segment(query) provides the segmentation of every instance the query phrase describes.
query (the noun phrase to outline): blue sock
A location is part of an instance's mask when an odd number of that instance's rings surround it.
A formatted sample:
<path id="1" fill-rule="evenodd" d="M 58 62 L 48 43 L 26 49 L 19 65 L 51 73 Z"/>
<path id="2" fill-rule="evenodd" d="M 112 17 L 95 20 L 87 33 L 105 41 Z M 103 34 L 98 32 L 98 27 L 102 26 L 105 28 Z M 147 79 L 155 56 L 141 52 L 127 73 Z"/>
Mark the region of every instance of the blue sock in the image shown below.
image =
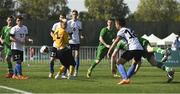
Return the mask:
<path id="1" fill-rule="evenodd" d="M 22 75 L 22 67 L 20 62 L 17 62 L 16 65 L 17 73 L 20 75 Z"/>
<path id="2" fill-rule="evenodd" d="M 14 68 L 14 74 L 17 75 L 17 63 Z"/>
<path id="3" fill-rule="evenodd" d="M 123 65 L 121 64 L 118 65 L 118 70 L 121 75 L 123 79 L 128 79 L 126 71 Z"/>
<path id="4" fill-rule="evenodd" d="M 127 75 L 129 79 L 132 75 L 133 75 L 137 64 L 132 64 L 130 68 L 128 70 Z"/>
<path id="5" fill-rule="evenodd" d="M 79 59 L 79 57 L 75 59 L 76 65 L 75 66 L 75 70 L 78 71 L 80 62 Z"/>
<path id="6" fill-rule="evenodd" d="M 53 73 L 54 73 L 54 62 L 51 61 L 50 64 L 50 72 Z"/>

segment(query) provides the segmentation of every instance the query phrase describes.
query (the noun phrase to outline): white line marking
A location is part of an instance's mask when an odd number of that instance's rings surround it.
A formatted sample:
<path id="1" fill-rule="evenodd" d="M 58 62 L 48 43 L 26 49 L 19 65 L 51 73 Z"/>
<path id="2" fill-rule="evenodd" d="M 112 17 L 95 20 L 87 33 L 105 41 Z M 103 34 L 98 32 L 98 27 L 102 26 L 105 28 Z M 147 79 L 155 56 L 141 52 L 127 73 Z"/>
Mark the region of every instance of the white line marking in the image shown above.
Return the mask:
<path id="1" fill-rule="evenodd" d="M 13 91 L 20 93 L 27 94 L 32 94 L 32 93 L 21 90 L 9 87 L 5 86 L 1 86 L 0 84 L 0 88 L 1 88 Z"/>

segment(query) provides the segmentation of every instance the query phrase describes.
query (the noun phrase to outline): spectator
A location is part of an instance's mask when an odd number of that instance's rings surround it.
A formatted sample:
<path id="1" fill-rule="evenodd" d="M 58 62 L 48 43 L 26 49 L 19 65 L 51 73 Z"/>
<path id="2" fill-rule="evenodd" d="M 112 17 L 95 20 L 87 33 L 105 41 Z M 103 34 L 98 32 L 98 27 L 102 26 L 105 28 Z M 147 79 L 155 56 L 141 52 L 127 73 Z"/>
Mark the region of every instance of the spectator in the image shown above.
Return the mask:
<path id="1" fill-rule="evenodd" d="M 179 35 L 175 38 L 177 39 L 173 42 L 172 46 L 173 50 L 180 50 L 180 44 Z"/>

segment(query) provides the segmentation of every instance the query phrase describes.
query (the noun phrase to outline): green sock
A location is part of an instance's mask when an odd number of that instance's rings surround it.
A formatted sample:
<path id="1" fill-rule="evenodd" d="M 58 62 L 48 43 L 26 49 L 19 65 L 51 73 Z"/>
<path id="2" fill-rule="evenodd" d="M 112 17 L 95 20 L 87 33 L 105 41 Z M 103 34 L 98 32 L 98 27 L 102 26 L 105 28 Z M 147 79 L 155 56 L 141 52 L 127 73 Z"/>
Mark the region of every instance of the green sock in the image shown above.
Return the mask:
<path id="1" fill-rule="evenodd" d="M 97 64 L 96 62 L 93 62 L 90 68 L 88 69 L 91 71 L 94 69 Z"/>
<path id="2" fill-rule="evenodd" d="M 166 51 L 158 47 L 153 47 L 153 52 L 160 53 L 160 54 L 164 54 L 165 52 Z"/>
<path id="3" fill-rule="evenodd" d="M 8 66 L 8 69 L 9 73 L 13 73 L 12 63 L 11 62 L 7 62 Z"/>

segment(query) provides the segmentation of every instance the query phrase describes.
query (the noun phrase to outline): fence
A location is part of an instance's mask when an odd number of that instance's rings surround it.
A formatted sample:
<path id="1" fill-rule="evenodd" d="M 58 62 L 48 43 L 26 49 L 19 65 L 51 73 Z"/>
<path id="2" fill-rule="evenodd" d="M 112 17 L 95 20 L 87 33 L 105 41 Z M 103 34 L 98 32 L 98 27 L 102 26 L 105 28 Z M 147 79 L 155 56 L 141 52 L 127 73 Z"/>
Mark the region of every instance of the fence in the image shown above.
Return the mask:
<path id="1" fill-rule="evenodd" d="M 40 46 L 26 46 L 24 49 L 24 61 L 27 62 L 33 61 L 33 63 L 44 63 L 48 62 L 50 55 L 50 53 L 46 54 L 44 54 L 40 53 Z M 82 46 L 80 49 L 80 60 L 84 61 L 85 62 L 90 62 L 95 58 L 95 54 L 97 53 L 95 53 L 97 49 L 97 47 L 93 46 Z"/>

